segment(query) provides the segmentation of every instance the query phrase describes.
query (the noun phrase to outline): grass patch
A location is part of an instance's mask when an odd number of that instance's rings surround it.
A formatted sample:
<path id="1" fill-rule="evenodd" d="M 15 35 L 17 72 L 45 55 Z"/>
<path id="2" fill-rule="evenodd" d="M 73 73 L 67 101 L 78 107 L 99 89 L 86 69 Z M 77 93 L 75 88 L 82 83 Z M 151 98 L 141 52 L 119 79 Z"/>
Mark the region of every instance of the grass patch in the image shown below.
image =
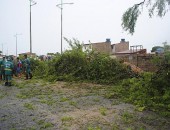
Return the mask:
<path id="1" fill-rule="evenodd" d="M 35 109 L 35 106 L 31 103 L 26 103 L 25 102 L 24 107 L 31 110 Z"/>
<path id="2" fill-rule="evenodd" d="M 40 129 L 44 129 L 49 128 L 54 126 L 55 125 L 50 122 L 46 122 L 45 120 L 40 120 L 36 123 L 41 126 Z"/>
<path id="3" fill-rule="evenodd" d="M 123 121 L 124 122 L 128 124 L 128 123 L 132 123 L 134 120 L 134 115 L 128 112 L 129 111 L 124 111 L 122 115 L 121 116 L 121 117 Z"/>
<path id="4" fill-rule="evenodd" d="M 67 122 L 73 120 L 73 118 L 69 116 L 65 116 L 61 118 L 62 123 L 63 122 Z"/>
<path id="5" fill-rule="evenodd" d="M 88 126 L 87 130 L 103 130 L 99 127 L 96 127 Z"/>
<path id="6" fill-rule="evenodd" d="M 69 100 L 67 97 L 61 97 L 60 100 L 60 102 L 65 102 Z"/>
<path id="7" fill-rule="evenodd" d="M 54 92 L 53 91 L 50 87 L 45 87 L 35 86 L 31 86 L 30 84 L 30 87 L 26 89 L 21 90 L 19 94 L 17 94 L 17 97 L 23 99 L 35 97 L 43 98 L 39 95 L 48 96 L 46 95 L 50 95 Z"/>
<path id="8" fill-rule="evenodd" d="M 107 109 L 102 107 L 102 108 L 99 109 L 100 113 L 104 116 L 106 116 L 106 113 Z"/>
<path id="9" fill-rule="evenodd" d="M 27 96 L 20 93 L 15 95 L 17 96 L 16 97 L 20 99 L 26 99 L 27 97 Z"/>
<path id="10" fill-rule="evenodd" d="M 100 100 L 100 99 L 96 97 L 96 98 L 93 99 L 94 102 L 99 102 Z"/>
<path id="11" fill-rule="evenodd" d="M 41 126 L 41 130 L 42 129 L 50 128 L 54 126 L 51 122 L 46 122 L 42 125 L 44 126 Z"/>
<path id="12" fill-rule="evenodd" d="M 38 95 L 38 97 L 36 98 L 40 99 L 44 99 L 45 97 L 45 95 Z"/>
<path id="13" fill-rule="evenodd" d="M 45 120 L 40 120 L 36 123 L 39 125 L 41 125 L 45 123 Z"/>
<path id="14" fill-rule="evenodd" d="M 41 102 L 39 103 L 43 103 L 48 105 L 51 106 L 56 103 L 56 101 L 52 99 L 47 99 L 49 100 L 43 99 L 39 101 Z"/>
<path id="15" fill-rule="evenodd" d="M 26 129 L 28 130 L 36 130 L 35 126 L 33 126 L 28 128 Z"/>
<path id="16" fill-rule="evenodd" d="M 120 129 L 118 125 L 114 123 L 110 126 L 112 126 L 112 130 L 119 130 Z"/>
<path id="17" fill-rule="evenodd" d="M 74 101 L 70 101 L 69 104 L 73 106 L 76 106 L 77 104 L 78 103 Z"/>
<path id="18" fill-rule="evenodd" d="M 112 102 L 112 105 L 118 105 L 122 102 L 120 100 L 116 100 Z"/>
<path id="19" fill-rule="evenodd" d="M 3 93 L 3 90 L 1 94 L 0 92 L 0 99 L 4 98 L 6 95 L 7 97 L 7 93 Z"/>

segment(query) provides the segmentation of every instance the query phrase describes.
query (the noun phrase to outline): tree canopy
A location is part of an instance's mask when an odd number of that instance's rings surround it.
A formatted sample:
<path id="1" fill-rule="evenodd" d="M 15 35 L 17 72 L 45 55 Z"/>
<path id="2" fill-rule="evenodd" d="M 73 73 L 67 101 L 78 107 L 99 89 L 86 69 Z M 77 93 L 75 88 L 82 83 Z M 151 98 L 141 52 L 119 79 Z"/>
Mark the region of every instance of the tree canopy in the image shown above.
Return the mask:
<path id="1" fill-rule="evenodd" d="M 159 46 L 156 46 L 152 47 L 151 53 L 152 52 L 154 52 L 159 48 L 165 49 L 163 47 Z"/>
<path id="2" fill-rule="evenodd" d="M 135 33 L 135 28 L 137 20 L 142 11 L 142 10 L 145 5 L 147 9 L 148 7 L 149 16 L 151 17 L 155 14 L 160 17 L 163 17 L 169 9 L 170 5 L 170 0 L 143 0 L 142 2 L 135 4 L 131 7 L 127 9 L 125 13 L 123 14 L 122 19 L 122 26 L 124 30 L 129 32 L 129 33 L 133 35 L 134 31 Z"/>

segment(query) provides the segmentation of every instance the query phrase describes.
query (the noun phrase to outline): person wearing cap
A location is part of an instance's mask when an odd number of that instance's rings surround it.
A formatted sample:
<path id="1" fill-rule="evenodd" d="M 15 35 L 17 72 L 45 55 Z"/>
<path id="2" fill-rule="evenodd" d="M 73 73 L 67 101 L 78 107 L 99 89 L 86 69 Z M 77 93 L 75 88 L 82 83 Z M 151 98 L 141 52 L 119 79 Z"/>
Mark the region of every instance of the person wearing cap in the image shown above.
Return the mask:
<path id="1" fill-rule="evenodd" d="M 30 80 L 32 77 L 32 75 L 30 65 L 30 61 L 27 57 L 27 55 L 24 55 L 24 67 L 26 76 L 25 74 L 26 78 L 27 81 L 29 77 Z"/>
<path id="2" fill-rule="evenodd" d="M 8 57 L 6 62 L 5 63 L 4 69 L 5 71 L 5 86 L 11 86 L 11 82 L 13 73 L 12 74 L 14 66 L 12 62 L 10 57 Z"/>

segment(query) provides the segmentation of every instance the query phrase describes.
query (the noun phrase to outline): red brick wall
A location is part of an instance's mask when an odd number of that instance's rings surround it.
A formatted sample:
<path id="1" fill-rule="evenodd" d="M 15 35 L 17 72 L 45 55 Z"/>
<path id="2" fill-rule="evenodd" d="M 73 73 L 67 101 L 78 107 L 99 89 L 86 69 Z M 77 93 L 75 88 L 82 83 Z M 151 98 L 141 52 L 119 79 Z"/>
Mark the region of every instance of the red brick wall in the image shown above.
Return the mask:
<path id="1" fill-rule="evenodd" d="M 102 53 L 111 54 L 111 43 L 105 42 L 101 42 L 103 43 L 92 43 L 92 47 L 94 50 Z"/>
<path id="2" fill-rule="evenodd" d="M 155 72 L 157 69 L 156 65 L 152 62 L 152 58 L 153 60 L 152 56 L 148 55 L 141 55 L 133 54 L 135 55 L 120 56 L 116 57 L 119 59 L 122 59 L 123 61 L 128 62 L 135 65 L 143 70 L 147 72 Z M 130 57 L 132 58 L 129 58 Z"/>
<path id="3" fill-rule="evenodd" d="M 114 45 L 115 49 L 115 52 L 112 53 L 120 52 L 124 51 L 129 50 L 129 42 L 120 42 L 122 43 L 118 43 Z"/>

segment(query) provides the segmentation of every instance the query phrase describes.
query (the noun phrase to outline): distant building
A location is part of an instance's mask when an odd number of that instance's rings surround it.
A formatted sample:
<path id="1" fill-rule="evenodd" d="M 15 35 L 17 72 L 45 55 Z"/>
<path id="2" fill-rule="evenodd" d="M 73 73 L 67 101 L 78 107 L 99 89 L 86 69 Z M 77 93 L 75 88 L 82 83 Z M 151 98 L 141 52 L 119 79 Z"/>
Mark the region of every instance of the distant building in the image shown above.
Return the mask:
<path id="1" fill-rule="evenodd" d="M 128 56 L 131 60 L 132 55 L 141 54 L 146 54 L 147 52 L 147 51 L 145 48 L 144 50 L 142 45 L 138 45 L 130 46 L 130 50 L 129 47 L 129 41 L 125 41 L 125 39 L 120 39 L 122 40 L 118 43 L 112 44 L 111 43 L 110 39 L 106 39 L 106 41 L 104 42 L 93 43 L 85 44 L 83 45 L 83 49 L 84 51 L 88 50 L 90 51 L 92 50 L 103 53 L 108 54 L 112 57 L 114 58 L 118 57 L 117 58 L 124 56 Z"/>
<path id="2" fill-rule="evenodd" d="M 91 51 L 93 50 L 99 52 L 107 54 L 111 54 L 111 43 L 110 39 L 106 39 L 106 41 L 104 42 L 100 42 L 94 43 L 84 44 L 83 46 L 83 50 L 86 51 L 86 50 Z"/>
<path id="3" fill-rule="evenodd" d="M 129 59 L 129 60 L 133 59 L 133 57 L 139 54 L 146 54 L 147 52 L 147 51 L 145 48 L 144 50 L 142 45 L 133 45 L 135 46 L 130 46 L 130 50 L 123 51 L 114 53 L 113 56 L 114 54 L 117 58 L 121 58 L 125 57 Z"/>
<path id="4" fill-rule="evenodd" d="M 128 51 L 129 49 L 129 41 L 125 41 L 125 39 L 121 39 L 120 43 L 116 43 L 111 45 L 112 53 L 113 54 L 117 53 L 118 52 Z"/>
<path id="5" fill-rule="evenodd" d="M 22 56 L 27 55 L 28 57 L 35 58 L 37 57 L 36 54 L 37 53 L 33 53 L 27 52 L 25 53 L 21 53 L 18 55 L 24 57 Z"/>

